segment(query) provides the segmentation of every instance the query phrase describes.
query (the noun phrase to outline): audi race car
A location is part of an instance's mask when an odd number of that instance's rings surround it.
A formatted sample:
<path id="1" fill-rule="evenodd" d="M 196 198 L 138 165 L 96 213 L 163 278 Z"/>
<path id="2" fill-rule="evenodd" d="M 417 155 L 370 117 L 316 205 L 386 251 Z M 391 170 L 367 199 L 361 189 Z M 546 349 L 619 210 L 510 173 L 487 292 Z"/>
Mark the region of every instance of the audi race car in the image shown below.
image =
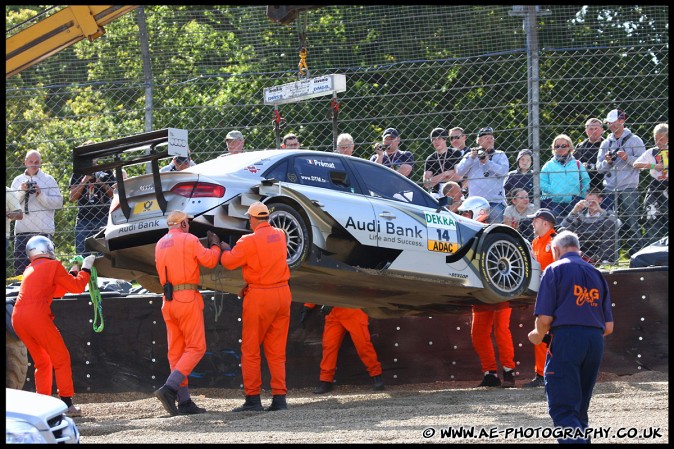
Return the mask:
<path id="1" fill-rule="evenodd" d="M 221 156 L 181 171 L 159 173 L 157 160 L 169 157 L 170 151 L 159 151 L 169 141 L 167 129 L 76 148 L 74 152 L 74 172 L 85 173 L 114 168 L 121 180 L 121 166 L 141 162 L 151 162 L 152 173 L 119 181 L 118 190 L 111 205 L 107 226 L 87 241 L 87 248 L 102 253 L 94 264 L 101 276 L 137 281 L 151 292 L 162 293 L 154 263 L 154 244 L 167 232 L 166 217 L 171 210 L 184 210 L 190 218 L 190 231 L 206 243 L 206 231 L 211 230 L 233 246 L 243 234 L 251 232 L 246 211 L 253 202 L 262 201 L 270 208 L 270 224 L 286 231 L 291 290 L 295 301 L 362 309 L 374 318 L 467 312 L 472 304 L 489 303 L 533 304 L 539 283 L 540 267 L 533 257 L 529 243 L 515 230 L 503 224 L 484 224 L 452 213 L 434 197 L 410 180 L 385 166 L 351 156 L 310 150 L 262 150 Z M 201 288 L 232 293 L 238 293 L 244 284 L 240 270 L 230 271 L 219 265 L 213 269 L 201 268 Z M 140 149 L 146 150 L 142 157 L 121 158 Z M 100 162 L 106 158 L 113 158 L 112 162 Z"/>

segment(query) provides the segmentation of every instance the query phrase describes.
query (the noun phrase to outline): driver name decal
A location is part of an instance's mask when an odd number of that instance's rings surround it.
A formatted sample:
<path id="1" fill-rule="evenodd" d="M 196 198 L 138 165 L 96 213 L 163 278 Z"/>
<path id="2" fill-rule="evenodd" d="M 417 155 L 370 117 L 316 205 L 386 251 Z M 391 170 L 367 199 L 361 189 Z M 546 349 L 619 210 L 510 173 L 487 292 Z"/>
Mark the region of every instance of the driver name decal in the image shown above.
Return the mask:
<path id="1" fill-rule="evenodd" d="M 439 252 L 453 254 L 459 250 L 458 237 L 456 229 L 456 223 L 452 217 L 440 214 L 424 213 L 428 229 L 427 250 L 435 252 Z"/>

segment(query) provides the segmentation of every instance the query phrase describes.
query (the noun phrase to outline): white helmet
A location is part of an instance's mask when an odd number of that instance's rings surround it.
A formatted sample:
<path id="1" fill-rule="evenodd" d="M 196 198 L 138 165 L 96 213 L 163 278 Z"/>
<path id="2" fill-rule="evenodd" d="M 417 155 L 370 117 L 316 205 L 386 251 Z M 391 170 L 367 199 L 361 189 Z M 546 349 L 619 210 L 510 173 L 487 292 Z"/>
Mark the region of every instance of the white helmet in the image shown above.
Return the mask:
<path id="1" fill-rule="evenodd" d="M 54 246 L 51 240 L 46 237 L 42 236 L 34 236 L 27 242 L 26 247 L 26 253 L 30 262 L 39 258 L 46 258 L 55 259 L 55 255 Z"/>
<path id="2" fill-rule="evenodd" d="M 465 212 L 471 212 L 472 216 L 468 218 L 478 221 L 483 222 L 488 218 L 491 209 L 489 202 L 484 198 L 480 196 L 469 196 L 459 207 L 457 211 L 461 216 Z"/>

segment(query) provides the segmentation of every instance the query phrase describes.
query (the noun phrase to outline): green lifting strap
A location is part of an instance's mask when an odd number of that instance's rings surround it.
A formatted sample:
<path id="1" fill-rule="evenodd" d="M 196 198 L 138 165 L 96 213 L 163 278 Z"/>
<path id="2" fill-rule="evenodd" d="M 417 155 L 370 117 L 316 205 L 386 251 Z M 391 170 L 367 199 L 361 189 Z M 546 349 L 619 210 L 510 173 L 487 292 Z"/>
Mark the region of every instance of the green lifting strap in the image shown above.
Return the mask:
<path id="1" fill-rule="evenodd" d="M 89 293 L 94 309 L 94 318 L 92 326 L 94 331 L 98 333 L 102 332 L 104 328 L 104 323 L 102 309 L 102 299 L 98 284 L 97 273 L 96 269 L 92 265 L 89 283 Z M 81 268 L 84 258 L 80 255 L 75 255 L 70 261 L 70 263 L 76 263 Z"/>

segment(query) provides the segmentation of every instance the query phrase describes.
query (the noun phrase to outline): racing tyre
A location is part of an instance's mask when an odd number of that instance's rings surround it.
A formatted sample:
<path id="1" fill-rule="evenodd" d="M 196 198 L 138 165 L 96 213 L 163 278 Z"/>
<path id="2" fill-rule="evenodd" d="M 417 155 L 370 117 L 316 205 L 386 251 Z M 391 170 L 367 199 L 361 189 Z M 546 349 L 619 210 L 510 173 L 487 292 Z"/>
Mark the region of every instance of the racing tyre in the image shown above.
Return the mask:
<path id="1" fill-rule="evenodd" d="M 512 235 L 498 232 L 491 234 L 487 234 L 481 246 L 479 257 L 479 266 L 480 274 L 486 286 L 483 294 L 485 302 L 496 303 L 517 297 L 524 293 L 528 287 L 530 282 L 532 271 L 531 261 L 528 249 L 524 243 Z"/>
<path id="2" fill-rule="evenodd" d="M 25 383 L 28 365 L 28 359 L 27 350 L 23 342 L 6 329 L 6 388 L 11 388 L 21 390 Z"/>
<path id="3" fill-rule="evenodd" d="M 311 246 L 311 240 L 308 228 L 304 220 L 296 210 L 285 204 L 278 203 L 269 205 L 270 213 L 269 223 L 273 226 L 283 230 L 285 232 L 287 240 L 287 262 L 290 269 L 298 268 L 307 258 L 309 254 Z"/>

